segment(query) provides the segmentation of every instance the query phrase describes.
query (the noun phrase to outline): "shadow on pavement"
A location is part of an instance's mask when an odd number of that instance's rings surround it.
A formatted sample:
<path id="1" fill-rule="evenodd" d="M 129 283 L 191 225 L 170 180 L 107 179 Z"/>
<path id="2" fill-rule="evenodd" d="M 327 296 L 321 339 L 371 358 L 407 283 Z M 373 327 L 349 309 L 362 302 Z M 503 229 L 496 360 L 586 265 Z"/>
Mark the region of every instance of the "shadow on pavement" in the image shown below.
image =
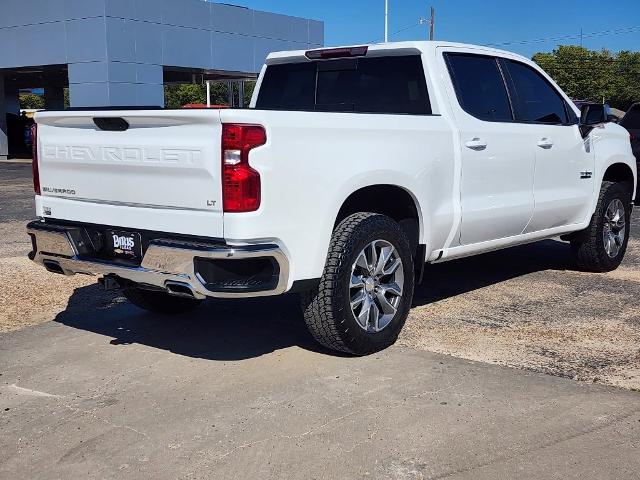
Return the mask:
<path id="1" fill-rule="evenodd" d="M 329 353 L 317 345 L 307 330 L 302 319 L 297 296 L 289 295 L 278 297 L 237 301 L 227 300 L 210 300 L 194 310 L 184 314 L 165 316 L 143 311 L 114 294 L 107 295 L 96 285 L 77 289 L 70 299 L 67 309 L 54 319 L 62 324 L 113 338 L 112 345 L 139 344 L 169 351 L 183 356 L 222 361 L 234 361 L 258 357 L 282 349 L 295 346 L 308 350 Z"/>
<path id="2" fill-rule="evenodd" d="M 336 354 L 317 345 L 305 327 L 296 295 L 239 300 L 211 300 L 189 313 L 173 316 L 163 316 L 143 311 L 113 294 L 103 292 L 95 285 L 77 289 L 70 299 L 67 309 L 56 317 L 56 321 L 65 325 L 111 337 L 113 345 L 140 344 L 191 357 L 222 361 L 231 361 L 252 358 L 293 346 L 332 355 Z M 416 289 L 414 305 L 423 305 L 498 283 L 537 271 L 573 269 L 568 244 L 551 240 L 474 257 L 426 267 L 424 283 Z"/>
<path id="3" fill-rule="evenodd" d="M 439 264 L 427 265 L 425 269 L 423 283 L 416 288 L 414 299 L 414 306 L 424 305 L 450 297 L 462 294 L 532 273 L 543 271 L 560 271 L 577 269 L 572 259 L 569 244 L 558 240 L 544 240 L 536 243 L 524 245 L 481 255 Z"/>

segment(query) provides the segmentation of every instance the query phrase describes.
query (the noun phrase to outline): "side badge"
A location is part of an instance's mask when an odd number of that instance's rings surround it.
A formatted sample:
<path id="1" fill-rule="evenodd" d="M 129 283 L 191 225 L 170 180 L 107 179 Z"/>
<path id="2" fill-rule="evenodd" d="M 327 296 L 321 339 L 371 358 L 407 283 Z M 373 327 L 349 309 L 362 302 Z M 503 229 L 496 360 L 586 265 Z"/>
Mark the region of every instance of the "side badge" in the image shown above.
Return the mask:
<path id="1" fill-rule="evenodd" d="M 44 217 L 45 216 L 51 216 L 52 214 L 51 208 L 46 206 L 43 206 L 42 208 Z"/>

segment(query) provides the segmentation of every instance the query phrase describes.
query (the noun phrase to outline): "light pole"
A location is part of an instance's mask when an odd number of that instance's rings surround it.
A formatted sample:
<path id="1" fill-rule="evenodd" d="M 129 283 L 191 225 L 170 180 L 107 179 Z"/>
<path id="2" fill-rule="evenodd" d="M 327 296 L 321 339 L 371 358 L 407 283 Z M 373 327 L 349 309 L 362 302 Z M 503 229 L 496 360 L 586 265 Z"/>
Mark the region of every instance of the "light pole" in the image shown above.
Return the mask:
<path id="1" fill-rule="evenodd" d="M 435 20 L 435 8 L 432 6 L 430 10 L 431 16 L 430 14 L 430 19 L 429 23 L 430 27 L 429 34 L 429 38 L 432 42 L 434 40 Z"/>
<path id="2" fill-rule="evenodd" d="M 384 21 L 385 19 L 384 30 L 384 40 L 386 44 L 388 41 L 388 0 L 385 0 L 385 14 Z"/>

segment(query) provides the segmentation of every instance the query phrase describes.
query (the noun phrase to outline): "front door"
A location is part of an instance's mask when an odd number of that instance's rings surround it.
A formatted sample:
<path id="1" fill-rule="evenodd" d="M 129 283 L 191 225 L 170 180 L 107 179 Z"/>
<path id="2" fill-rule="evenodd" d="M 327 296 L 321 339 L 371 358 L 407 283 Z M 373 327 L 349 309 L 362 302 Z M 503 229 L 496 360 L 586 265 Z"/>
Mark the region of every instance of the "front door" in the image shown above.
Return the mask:
<path id="1" fill-rule="evenodd" d="M 503 69 L 508 72 L 509 84 L 517 122 L 529 123 L 531 130 L 530 144 L 534 146 L 536 163 L 534 182 L 534 195 L 535 207 L 533 216 L 526 230 L 527 233 L 584 222 L 590 211 L 594 185 L 594 164 L 595 160 L 590 138 L 583 139 L 577 124 L 577 118 L 556 88 L 539 72 L 531 66 L 517 61 L 504 59 L 502 63 Z"/>

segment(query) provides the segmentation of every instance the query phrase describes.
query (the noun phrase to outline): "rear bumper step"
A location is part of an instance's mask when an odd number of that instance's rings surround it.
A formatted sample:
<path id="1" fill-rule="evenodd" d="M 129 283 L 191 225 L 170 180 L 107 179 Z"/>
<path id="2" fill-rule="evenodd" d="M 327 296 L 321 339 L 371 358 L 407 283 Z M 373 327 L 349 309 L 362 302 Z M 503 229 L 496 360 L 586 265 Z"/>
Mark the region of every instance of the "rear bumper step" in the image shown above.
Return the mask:
<path id="1" fill-rule="evenodd" d="M 68 275 L 78 274 L 101 275 L 120 278 L 133 282 L 163 289 L 174 295 L 185 295 L 190 290 L 195 298 L 202 299 L 207 297 L 228 298 L 254 297 L 280 294 L 286 291 L 289 273 L 289 261 L 278 245 L 266 244 L 243 246 L 219 245 L 204 245 L 200 242 L 190 242 L 186 240 L 157 239 L 150 242 L 139 266 L 116 263 L 107 260 L 82 258 L 76 234 L 78 227 L 57 225 L 36 221 L 27 225 L 27 233 L 32 237 L 33 251 L 28 255 L 33 261 L 45 267 L 48 271 Z"/>

